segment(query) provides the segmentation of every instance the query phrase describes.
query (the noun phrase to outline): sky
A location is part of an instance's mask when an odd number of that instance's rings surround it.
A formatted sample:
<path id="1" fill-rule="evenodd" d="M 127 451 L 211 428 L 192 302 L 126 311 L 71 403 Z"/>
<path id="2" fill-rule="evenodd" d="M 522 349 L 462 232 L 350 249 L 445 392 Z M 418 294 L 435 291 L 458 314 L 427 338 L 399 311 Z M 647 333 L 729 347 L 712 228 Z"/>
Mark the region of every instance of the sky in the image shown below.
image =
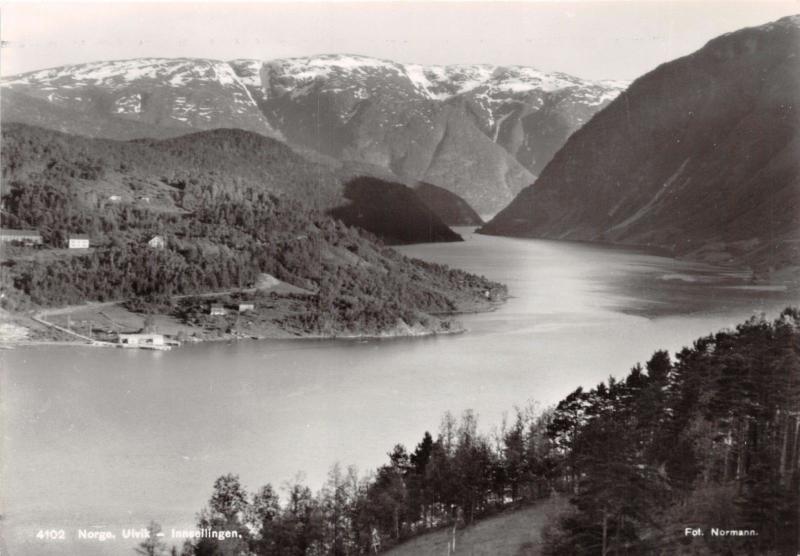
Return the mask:
<path id="1" fill-rule="evenodd" d="M 409 63 L 436 64 L 482 63 L 532 66 L 545 71 L 558 71 L 589 79 L 633 79 L 662 63 L 696 50 L 715 36 L 744 27 L 762 24 L 800 11 L 800 0 L 778 0 L 707 2 L 634 0 L 611 2 L 594 1 L 572 2 L 541 1 L 519 2 L 302 2 L 214 3 L 210 2 L 156 3 L 135 2 L 73 3 L 13 2 L 0 4 L 0 74 L 6 76 L 33 70 L 91 61 L 145 57 L 194 57 L 226 60 L 238 58 L 268 59 L 329 53 L 359 54 Z"/>

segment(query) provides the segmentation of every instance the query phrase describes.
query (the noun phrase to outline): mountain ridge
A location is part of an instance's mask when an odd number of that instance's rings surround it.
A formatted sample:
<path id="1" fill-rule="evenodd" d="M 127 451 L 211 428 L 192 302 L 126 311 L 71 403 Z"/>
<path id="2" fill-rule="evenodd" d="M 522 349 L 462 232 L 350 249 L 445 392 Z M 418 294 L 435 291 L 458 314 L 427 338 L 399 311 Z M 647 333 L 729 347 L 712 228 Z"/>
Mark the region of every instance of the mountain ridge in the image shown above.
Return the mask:
<path id="1" fill-rule="evenodd" d="M 800 121 L 795 103 L 800 96 L 800 74 L 797 70 L 797 54 L 800 50 L 800 20 L 795 16 L 757 27 L 743 29 L 712 39 L 701 50 L 659 66 L 633 82 L 628 89 L 572 135 L 547 166 L 538 180 L 481 229 L 488 234 L 595 241 L 665 247 L 675 255 L 718 263 L 745 264 L 762 270 L 797 265 L 800 260 L 796 238 L 800 236 L 800 171 L 795 153 L 800 152 Z"/>
<path id="2" fill-rule="evenodd" d="M 239 59 L 228 62 L 201 58 L 144 58 L 71 65 L 30 72 L 1 79 L 3 121 L 20 122 L 82 135 L 115 139 L 166 138 L 206 129 L 242 128 L 344 161 L 356 161 L 388 168 L 402 180 L 430 182 L 459 195 L 480 213 L 496 212 L 536 178 L 536 174 L 569 134 L 620 91 L 625 83 L 585 81 L 565 74 L 543 72 L 523 66 L 465 65 L 431 66 L 404 64 L 356 55 L 321 55 L 311 57 L 268 60 Z"/>

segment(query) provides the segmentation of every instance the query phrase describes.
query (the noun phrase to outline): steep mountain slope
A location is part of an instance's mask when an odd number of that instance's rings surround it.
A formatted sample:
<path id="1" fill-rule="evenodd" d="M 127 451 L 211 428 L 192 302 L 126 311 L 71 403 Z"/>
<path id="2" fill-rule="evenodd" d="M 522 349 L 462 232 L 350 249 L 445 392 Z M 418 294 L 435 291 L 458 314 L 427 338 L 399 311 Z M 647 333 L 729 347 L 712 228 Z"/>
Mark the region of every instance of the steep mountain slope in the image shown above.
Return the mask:
<path id="1" fill-rule="evenodd" d="M 44 172 L 55 168 L 70 178 L 76 192 L 93 206 L 121 203 L 133 207 L 171 211 L 187 206 L 184 195 L 188 185 L 206 185 L 223 190 L 233 190 L 251 186 L 299 201 L 310 207 L 325 211 L 343 210 L 339 216 L 345 223 L 360 227 L 381 236 L 384 207 L 391 206 L 403 215 L 403 220 L 385 240 L 395 243 L 407 243 L 417 241 L 456 241 L 461 238 L 449 229 L 408 187 L 378 179 L 371 179 L 370 201 L 349 197 L 347 184 L 354 179 L 353 174 L 305 159 L 280 141 L 242 130 L 218 129 L 167 139 L 141 139 L 127 142 L 74 136 L 21 124 L 5 124 L 2 131 L 2 157 L 5 181 L 10 184 L 15 180 L 35 180 Z"/>
<path id="2" fill-rule="evenodd" d="M 513 154 L 519 162 L 537 176 L 552 156 L 572 132 L 581 126 L 600 108 L 612 100 L 628 85 L 619 81 L 591 82 L 560 73 L 545 73 L 532 68 L 519 66 L 457 65 L 424 67 L 409 66 L 411 73 L 417 77 L 418 85 L 439 101 L 454 98 L 463 99 L 477 126 L 495 142 Z"/>
<path id="3" fill-rule="evenodd" d="M 761 267 L 776 267 L 800 263 L 800 118 L 797 104 L 800 97 L 800 16 L 793 16 L 759 27 L 745 29 L 716 38 L 697 52 L 661 66 L 635 81 L 630 88 L 572 136 L 535 182 L 481 230 L 485 233 L 507 235 L 654 245 L 670 248 L 675 254 L 720 262 L 742 262 Z"/>
<path id="4" fill-rule="evenodd" d="M 6 79 L 2 83 L 2 121 L 19 122 L 90 136 L 117 139 L 174 137 L 191 131 L 219 128 L 238 128 L 288 140 L 291 144 L 343 160 L 356 161 L 388 168 L 403 180 L 432 182 L 460 195 L 480 212 L 495 212 L 508 203 L 536 175 L 569 134 L 621 91 L 623 83 L 592 83 L 561 74 L 547 74 L 525 67 L 406 65 L 359 56 L 324 55 L 315 57 L 269 61 L 237 60 L 229 63 L 202 59 L 147 59 L 101 62 L 37 71 Z"/>
<path id="5" fill-rule="evenodd" d="M 536 173 L 575 128 L 622 90 L 622 83 L 591 83 L 561 74 L 546 74 L 530 68 L 485 66 L 424 66 L 398 63 L 359 56 L 325 55 L 312 57 L 277 60 L 264 63 L 248 60 L 232 61 L 233 68 L 255 97 L 271 124 L 291 141 L 339 158 L 358 160 L 391 168 L 399 177 L 432 182 L 460 195 L 479 211 L 493 212 L 503 206 L 515 193 L 534 179 Z"/>

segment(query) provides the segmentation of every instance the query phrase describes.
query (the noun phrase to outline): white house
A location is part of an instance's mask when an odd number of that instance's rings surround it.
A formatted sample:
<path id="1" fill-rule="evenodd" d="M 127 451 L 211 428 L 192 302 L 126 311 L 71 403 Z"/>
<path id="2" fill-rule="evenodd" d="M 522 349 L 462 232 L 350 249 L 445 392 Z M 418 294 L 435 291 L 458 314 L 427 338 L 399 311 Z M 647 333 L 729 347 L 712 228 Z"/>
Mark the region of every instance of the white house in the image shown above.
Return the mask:
<path id="1" fill-rule="evenodd" d="M 214 304 L 210 306 L 209 314 L 212 315 L 224 315 L 228 314 L 226 309 L 223 305 L 219 304 Z"/>
<path id="2" fill-rule="evenodd" d="M 156 235 L 148 241 L 148 246 L 155 249 L 162 249 L 166 247 L 166 241 L 164 237 L 159 235 Z"/>
<path id="3" fill-rule="evenodd" d="M 73 249 L 84 249 L 90 247 L 90 243 L 89 236 L 85 234 L 71 234 L 68 239 L 68 248 Z"/>
<path id="4" fill-rule="evenodd" d="M 240 313 L 249 311 L 253 311 L 255 307 L 254 303 L 240 303 L 238 306 L 238 310 Z"/>
<path id="5" fill-rule="evenodd" d="M 118 340 L 120 344 L 135 346 L 161 346 L 165 345 L 165 340 L 163 334 L 140 334 L 118 334 Z"/>

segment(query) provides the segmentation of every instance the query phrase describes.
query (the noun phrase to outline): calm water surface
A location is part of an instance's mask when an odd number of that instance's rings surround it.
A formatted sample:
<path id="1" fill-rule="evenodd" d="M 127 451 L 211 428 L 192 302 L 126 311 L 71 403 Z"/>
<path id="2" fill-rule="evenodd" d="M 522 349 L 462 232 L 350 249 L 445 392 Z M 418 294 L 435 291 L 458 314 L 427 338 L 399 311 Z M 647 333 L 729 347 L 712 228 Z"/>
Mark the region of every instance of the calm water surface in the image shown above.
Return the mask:
<path id="1" fill-rule="evenodd" d="M 328 467 L 337 461 L 367 470 L 384 462 L 386 452 L 398 441 L 412 448 L 426 430 L 435 431 L 443 411 L 476 410 L 485 429 L 499 422 L 504 412 L 531 399 L 550 405 L 580 385 L 591 387 L 611 375 L 622 375 L 658 348 L 679 349 L 696 338 L 764 311 L 770 317 L 798 298 L 798 292 L 751 289 L 716 269 L 628 250 L 570 243 L 474 236 L 465 230 L 466 243 L 434 244 L 403 247 L 405 254 L 473 271 L 507 284 L 513 298 L 495 312 L 461 317 L 470 332 L 452 337 L 374 341 L 274 341 L 195 345 L 164 353 L 81 348 L 25 348 L 0 353 L 4 437 L 2 449 L 2 509 L 6 554 L 128 554 L 135 540 L 104 544 L 72 540 L 78 528 L 102 527 L 115 531 L 157 520 L 167 529 L 192 527 L 195 513 L 207 502 L 214 479 L 223 473 L 236 472 L 251 491 L 269 481 L 278 487 L 301 471 L 315 490 L 323 483 Z M 39 528 L 65 528 L 67 540 L 44 543 L 34 538 Z"/>

